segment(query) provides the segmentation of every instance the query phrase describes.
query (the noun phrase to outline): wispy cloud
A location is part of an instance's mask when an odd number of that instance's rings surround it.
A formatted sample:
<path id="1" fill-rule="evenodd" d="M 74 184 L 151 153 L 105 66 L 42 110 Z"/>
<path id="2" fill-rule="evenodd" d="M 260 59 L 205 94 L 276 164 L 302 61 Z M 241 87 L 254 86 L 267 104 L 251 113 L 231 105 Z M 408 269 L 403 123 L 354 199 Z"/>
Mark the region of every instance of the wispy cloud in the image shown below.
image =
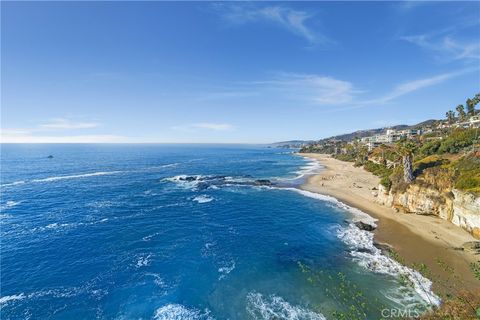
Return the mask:
<path id="1" fill-rule="evenodd" d="M 474 72 L 479 72 L 479 68 L 468 68 L 447 73 L 406 81 L 394 86 L 391 91 L 383 94 L 377 92 L 377 98 L 373 92 L 373 98 L 366 98 L 367 92 L 356 88 L 354 84 L 348 81 L 338 79 L 328 76 L 309 74 L 301 74 L 283 73 L 278 75 L 273 79 L 268 81 L 254 82 L 264 90 L 269 90 L 274 92 L 276 96 L 280 96 L 284 99 L 289 99 L 308 103 L 319 106 L 338 106 L 339 110 L 385 104 L 410 93 L 445 82 L 453 78 L 466 74 Z"/>
<path id="2" fill-rule="evenodd" d="M 462 41 L 455 39 L 451 36 L 444 36 L 439 38 L 435 38 L 425 34 L 420 35 L 405 36 L 400 39 L 407 41 L 420 47 L 423 49 L 429 50 L 437 54 L 437 57 L 440 58 L 449 60 L 480 59 L 480 43 L 478 39 L 469 41 Z"/>
<path id="3" fill-rule="evenodd" d="M 277 101 L 288 102 L 300 105 L 322 106 L 327 107 L 333 107 L 337 110 L 343 110 L 384 104 L 416 91 L 439 84 L 468 73 L 479 72 L 479 68 L 466 68 L 450 72 L 405 81 L 393 86 L 391 90 L 385 93 L 364 90 L 358 87 L 350 81 L 320 74 L 307 74 L 280 72 L 272 74 L 266 80 L 243 82 L 226 89 L 225 94 L 216 91 L 215 95 L 224 99 L 238 99 L 238 95 L 231 92 L 248 92 L 249 96 L 272 102 Z M 207 123 L 198 123 L 189 125 L 175 126 L 175 130 L 192 131 L 200 129 L 221 130 L 232 130 L 231 125 Z"/>
<path id="4" fill-rule="evenodd" d="M 431 77 L 419 79 L 414 80 L 402 83 L 394 87 L 392 91 L 376 99 L 363 102 L 366 103 L 375 103 L 379 104 L 388 102 L 394 99 L 412 92 L 428 87 L 439 84 L 448 80 L 455 77 L 460 76 L 467 73 L 478 71 L 478 69 L 467 69 L 463 70 L 437 75 Z"/>
<path id="5" fill-rule="evenodd" d="M 455 61 L 459 60 L 468 61 L 468 60 L 477 62 L 480 57 L 480 43 L 477 37 L 470 37 L 466 36 L 466 30 L 479 27 L 480 23 L 477 16 L 472 17 L 474 18 L 464 17 L 463 22 L 445 28 L 424 33 L 404 36 L 400 37 L 401 40 L 406 41 L 434 54 L 434 57 L 440 60 L 447 61 Z"/>
<path id="6" fill-rule="evenodd" d="M 95 122 L 91 122 L 73 121 L 69 119 L 63 118 L 58 118 L 48 121 L 50 122 L 40 124 L 38 128 L 47 129 L 59 129 L 63 130 L 82 129 L 94 128 L 99 126 L 99 124 Z"/>
<path id="7" fill-rule="evenodd" d="M 276 75 L 273 79 L 256 83 L 264 86 L 268 89 L 280 92 L 288 97 L 303 100 L 319 105 L 339 105 L 351 103 L 354 99 L 355 95 L 361 91 L 354 89 L 353 84 L 347 81 L 336 79 L 332 77 L 322 75 L 308 74 L 281 73 Z"/>
<path id="8" fill-rule="evenodd" d="M 210 130 L 213 131 L 231 131 L 235 129 L 235 126 L 232 125 L 227 123 L 216 123 L 203 122 L 199 123 L 189 124 L 183 125 L 179 125 L 171 128 L 175 130 L 186 131 Z"/>
<path id="9" fill-rule="evenodd" d="M 293 9 L 285 6 L 275 5 L 264 5 L 260 6 L 256 4 L 242 3 L 243 4 L 231 3 L 223 4 L 215 4 L 214 7 L 219 14 L 226 20 L 234 24 L 243 24 L 264 21 L 273 23 L 305 39 L 311 44 L 325 44 L 333 42 L 324 35 L 308 26 L 308 22 L 314 15 L 305 11 Z"/>

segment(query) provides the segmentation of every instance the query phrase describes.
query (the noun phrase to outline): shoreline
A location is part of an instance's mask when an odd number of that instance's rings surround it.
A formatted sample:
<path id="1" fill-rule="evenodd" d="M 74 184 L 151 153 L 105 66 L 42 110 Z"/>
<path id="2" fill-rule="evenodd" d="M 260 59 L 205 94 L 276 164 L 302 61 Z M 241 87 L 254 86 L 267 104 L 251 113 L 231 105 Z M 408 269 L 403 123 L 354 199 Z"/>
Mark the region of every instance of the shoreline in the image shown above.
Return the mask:
<path id="1" fill-rule="evenodd" d="M 352 163 L 341 161 L 333 158 L 329 155 L 305 153 L 299 155 L 319 162 L 323 167 L 322 171 L 309 176 L 299 189 L 333 197 L 349 206 L 356 208 L 376 219 L 377 227 L 374 231 L 374 239 L 376 243 L 390 247 L 401 259 L 402 264 L 408 266 L 424 264 L 428 267 L 429 275 L 427 276 L 433 283 L 432 289 L 436 292 L 443 293 L 453 293 L 460 289 L 467 289 L 472 290 L 480 288 L 480 284 L 475 278 L 470 268 L 470 263 L 480 260 L 480 257 L 466 251 L 454 250 L 466 241 L 477 241 L 469 233 L 447 221 L 434 216 L 399 213 L 392 208 L 376 203 L 373 188 L 378 188 L 379 178 L 359 167 L 354 167 Z M 450 271 L 446 270 L 445 265 L 454 269 L 455 278 Z"/>

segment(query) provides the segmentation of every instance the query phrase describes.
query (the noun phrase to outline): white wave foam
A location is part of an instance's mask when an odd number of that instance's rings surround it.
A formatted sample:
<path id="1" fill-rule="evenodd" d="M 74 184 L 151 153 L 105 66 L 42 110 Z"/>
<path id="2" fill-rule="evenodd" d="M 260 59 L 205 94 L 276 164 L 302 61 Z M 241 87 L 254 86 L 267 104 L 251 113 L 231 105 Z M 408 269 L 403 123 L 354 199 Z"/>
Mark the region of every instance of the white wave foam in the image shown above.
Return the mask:
<path id="1" fill-rule="evenodd" d="M 381 250 L 374 246 L 373 237 L 373 233 L 361 230 L 352 223 L 346 228 L 340 228 L 338 231 L 338 237 L 353 250 L 349 253 L 359 265 L 371 271 L 378 273 L 391 275 L 397 278 L 402 277 L 407 278 L 412 285 L 414 291 L 429 305 L 439 306 L 440 302 L 440 298 L 431 291 L 432 283 L 430 280 L 424 277 L 418 272 L 403 265 L 393 259 L 382 254 Z M 402 301 L 402 304 L 409 304 L 412 302 L 406 295 L 402 295 L 408 300 Z M 394 301 L 398 302 L 398 298 L 395 298 Z"/>
<path id="2" fill-rule="evenodd" d="M 22 181 L 17 181 L 10 183 L 3 184 L 0 186 L 4 187 L 7 187 L 14 186 L 26 183 L 26 181 L 20 180 Z"/>
<path id="3" fill-rule="evenodd" d="M 82 224 L 84 223 L 51 223 L 46 226 L 40 227 L 36 227 L 32 229 L 31 228 L 31 232 L 39 232 L 49 230 L 62 229 L 71 228 Z"/>
<path id="4" fill-rule="evenodd" d="M 104 219 L 88 222 L 68 223 L 59 223 L 55 222 L 42 227 L 36 227 L 30 230 L 32 232 L 40 232 L 49 230 L 53 230 L 57 231 L 65 229 L 76 228 L 74 227 L 84 226 L 95 225 L 95 224 L 107 222 L 110 219 L 106 218 L 102 218 Z"/>
<path id="5" fill-rule="evenodd" d="M 106 172 L 97 172 L 81 174 L 71 175 L 61 176 L 57 176 L 39 179 L 34 179 L 30 181 L 34 182 L 49 182 L 61 180 L 73 179 L 80 178 L 84 178 L 96 176 L 111 175 L 120 173 L 122 171 L 108 171 Z"/>
<path id="6" fill-rule="evenodd" d="M 304 159 L 308 160 L 308 163 L 300 168 L 301 169 L 295 172 L 300 176 L 295 177 L 297 178 L 295 179 L 301 178 L 307 175 L 310 175 L 316 173 L 321 169 L 323 168 L 323 166 L 318 160 L 304 157 Z"/>
<path id="7" fill-rule="evenodd" d="M 159 166 L 162 168 L 166 168 L 175 167 L 181 164 L 179 163 L 174 163 L 170 164 L 167 164 Z"/>
<path id="8" fill-rule="evenodd" d="M 210 202 L 214 200 L 215 199 L 207 195 L 201 195 L 199 196 L 194 197 L 192 201 L 194 201 L 201 204 Z"/>
<path id="9" fill-rule="evenodd" d="M 98 172 L 79 174 L 72 175 L 58 176 L 28 180 L 26 180 L 18 181 L 1 185 L 3 187 L 9 187 L 27 183 L 28 182 L 38 183 L 47 182 L 52 182 L 62 180 L 93 177 L 95 176 L 112 175 L 124 172 L 125 171 L 108 171 L 104 172 Z"/>
<path id="10" fill-rule="evenodd" d="M 229 273 L 235 269 L 236 265 L 234 260 L 232 260 L 224 266 L 220 267 L 218 270 L 219 274 L 220 272 L 219 280 L 220 280 L 226 277 Z"/>
<path id="11" fill-rule="evenodd" d="M 161 307 L 156 310 L 154 317 L 154 319 L 159 320 L 192 320 L 213 319 L 209 315 L 209 311 L 202 312 L 197 309 L 189 309 L 182 305 L 178 304 L 168 304 Z"/>
<path id="12" fill-rule="evenodd" d="M 0 305 L 26 299 L 36 299 L 41 298 L 46 296 L 50 296 L 54 298 L 68 298 L 76 296 L 87 290 L 87 288 L 77 287 L 74 287 L 66 289 L 53 289 L 38 291 L 29 294 L 21 293 L 13 295 L 1 297 L 0 300 Z"/>
<path id="13" fill-rule="evenodd" d="M 14 295 L 0 297 L 0 305 L 8 303 L 12 301 L 21 300 L 22 300 L 28 297 L 23 293 L 18 294 Z"/>
<path id="14" fill-rule="evenodd" d="M 149 241 L 153 238 L 161 234 L 160 232 L 156 232 L 156 233 L 149 235 L 146 236 L 141 239 L 144 241 Z"/>
<path id="15" fill-rule="evenodd" d="M 159 274 L 153 273 L 146 273 L 146 276 L 150 276 L 153 277 L 154 281 L 154 282 L 157 286 L 161 288 L 165 288 L 166 286 L 166 285 L 163 279 Z"/>
<path id="16" fill-rule="evenodd" d="M 272 319 L 299 320 L 327 320 L 322 314 L 311 311 L 307 309 L 296 306 L 293 306 L 283 299 L 275 295 L 270 295 L 269 297 L 265 297 L 261 294 L 256 292 L 252 292 L 247 295 L 247 312 L 255 319 L 263 319 L 268 320 Z"/>
<path id="17" fill-rule="evenodd" d="M 150 265 L 151 261 L 152 254 L 148 254 L 147 256 L 140 256 L 137 261 L 136 263 L 136 267 L 138 268 Z"/>
<path id="18" fill-rule="evenodd" d="M 24 201 L 7 201 L 5 204 L 0 206 L 0 211 L 4 211 L 14 207 L 23 202 Z"/>
<path id="19" fill-rule="evenodd" d="M 173 182 L 181 187 L 185 188 L 186 189 L 195 189 L 201 181 L 205 176 L 201 175 L 190 175 L 192 176 L 184 175 L 179 175 L 172 177 L 163 179 L 166 181 Z"/>
<path id="20" fill-rule="evenodd" d="M 338 207 L 353 214 L 353 222 L 360 221 L 367 223 L 371 225 L 376 226 L 376 222 L 377 220 L 366 213 L 358 209 L 345 204 L 337 199 L 331 196 L 325 195 L 295 188 L 276 188 L 279 189 L 288 190 L 296 192 L 308 197 L 328 202 L 333 204 Z"/>

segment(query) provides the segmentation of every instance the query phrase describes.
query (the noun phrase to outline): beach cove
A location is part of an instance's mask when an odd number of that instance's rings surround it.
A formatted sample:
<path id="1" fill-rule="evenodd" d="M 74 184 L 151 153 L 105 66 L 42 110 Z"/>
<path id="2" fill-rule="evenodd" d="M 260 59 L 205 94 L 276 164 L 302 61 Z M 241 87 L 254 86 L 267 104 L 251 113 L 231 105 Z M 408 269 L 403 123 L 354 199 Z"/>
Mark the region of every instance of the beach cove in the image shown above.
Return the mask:
<path id="1" fill-rule="evenodd" d="M 377 219 L 377 227 L 373 232 L 376 243 L 390 248 L 401 260 L 403 264 L 410 266 L 414 264 L 425 264 L 430 272 L 434 291 L 449 292 L 459 289 L 471 289 L 478 288 L 478 283 L 475 279 L 470 268 L 470 263 L 477 261 L 478 257 L 471 252 L 455 249 L 461 247 L 463 243 L 477 240 L 464 230 L 446 221 L 434 216 L 401 213 L 393 209 L 379 204 L 375 202 L 379 178 L 359 167 L 355 167 L 352 163 L 337 160 L 326 154 L 303 153 L 299 155 L 318 162 L 323 166 L 323 170 L 307 178 L 301 189 L 333 197 L 350 206 L 359 209 Z M 454 269 L 455 277 L 449 272 L 445 270 L 445 265 Z"/>

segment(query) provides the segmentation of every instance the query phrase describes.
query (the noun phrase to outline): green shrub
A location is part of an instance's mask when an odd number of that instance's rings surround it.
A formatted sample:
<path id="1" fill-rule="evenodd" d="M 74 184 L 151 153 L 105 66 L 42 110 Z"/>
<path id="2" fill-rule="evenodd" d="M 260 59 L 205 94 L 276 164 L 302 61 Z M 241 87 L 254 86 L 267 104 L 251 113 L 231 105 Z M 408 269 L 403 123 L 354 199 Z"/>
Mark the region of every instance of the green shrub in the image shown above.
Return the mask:
<path id="1" fill-rule="evenodd" d="M 470 155 L 471 156 L 464 157 L 454 164 L 454 167 L 456 171 L 455 188 L 466 191 L 474 192 L 478 193 L 480 190 L 480 158 Z"/>
<path id="2" fill-rule="evenodd" d="M 424 170 L 430 168 L 447 165 L 451 162 L 447 159 L 441 158 L 440 156 L 436 155 L 431 155 L 419 160 L 414 163 L 414 176 L 418 176 L 423 173 Z"/>
<path id="3" fill-rule="evenodd" d="M 388 168 L 384 165 L 375 163 L 371 161 L 367 161 L 364 165 L 364 168 L 365 170 L 370 172 L 377 176 L 381 177 L 385 177 L 390 175 L 392 172 L 392 170 Z"/>
<path id="4" fill-rule="evenodd" d="M 465 175 L 461 175 L 457 180 L 454 186 L 458 189 L 469 191 L 478 187 L 480 187 L 480 175 L 475 176 Z"/>
<path id="5" fill-rule="evenodd" d="M 391 188 L 392 184 L 392 182 L 388 176 L 384 176 L 380 181 L 380 184 L 385 187 L 388 192 Z"/>
<path id="6" fill-rule="evenodd" d="M 472 146 L 476 139 L 479 134 L 478 129 L 459 129 L 454 131 L 445 139 L 441 143 L 438 149 L 438 153 L 457 153 L 468 147 Z"/>
<path id="7" fill-rule="evenodd" d="M 441 141 L 437 140 L 433 141 L 430 141 L 425 143 L 419 150 L 420 154 L 425 155 L 425 156 L 432 155 L 438 152 L 438 150 L 441 144 Z"/>

